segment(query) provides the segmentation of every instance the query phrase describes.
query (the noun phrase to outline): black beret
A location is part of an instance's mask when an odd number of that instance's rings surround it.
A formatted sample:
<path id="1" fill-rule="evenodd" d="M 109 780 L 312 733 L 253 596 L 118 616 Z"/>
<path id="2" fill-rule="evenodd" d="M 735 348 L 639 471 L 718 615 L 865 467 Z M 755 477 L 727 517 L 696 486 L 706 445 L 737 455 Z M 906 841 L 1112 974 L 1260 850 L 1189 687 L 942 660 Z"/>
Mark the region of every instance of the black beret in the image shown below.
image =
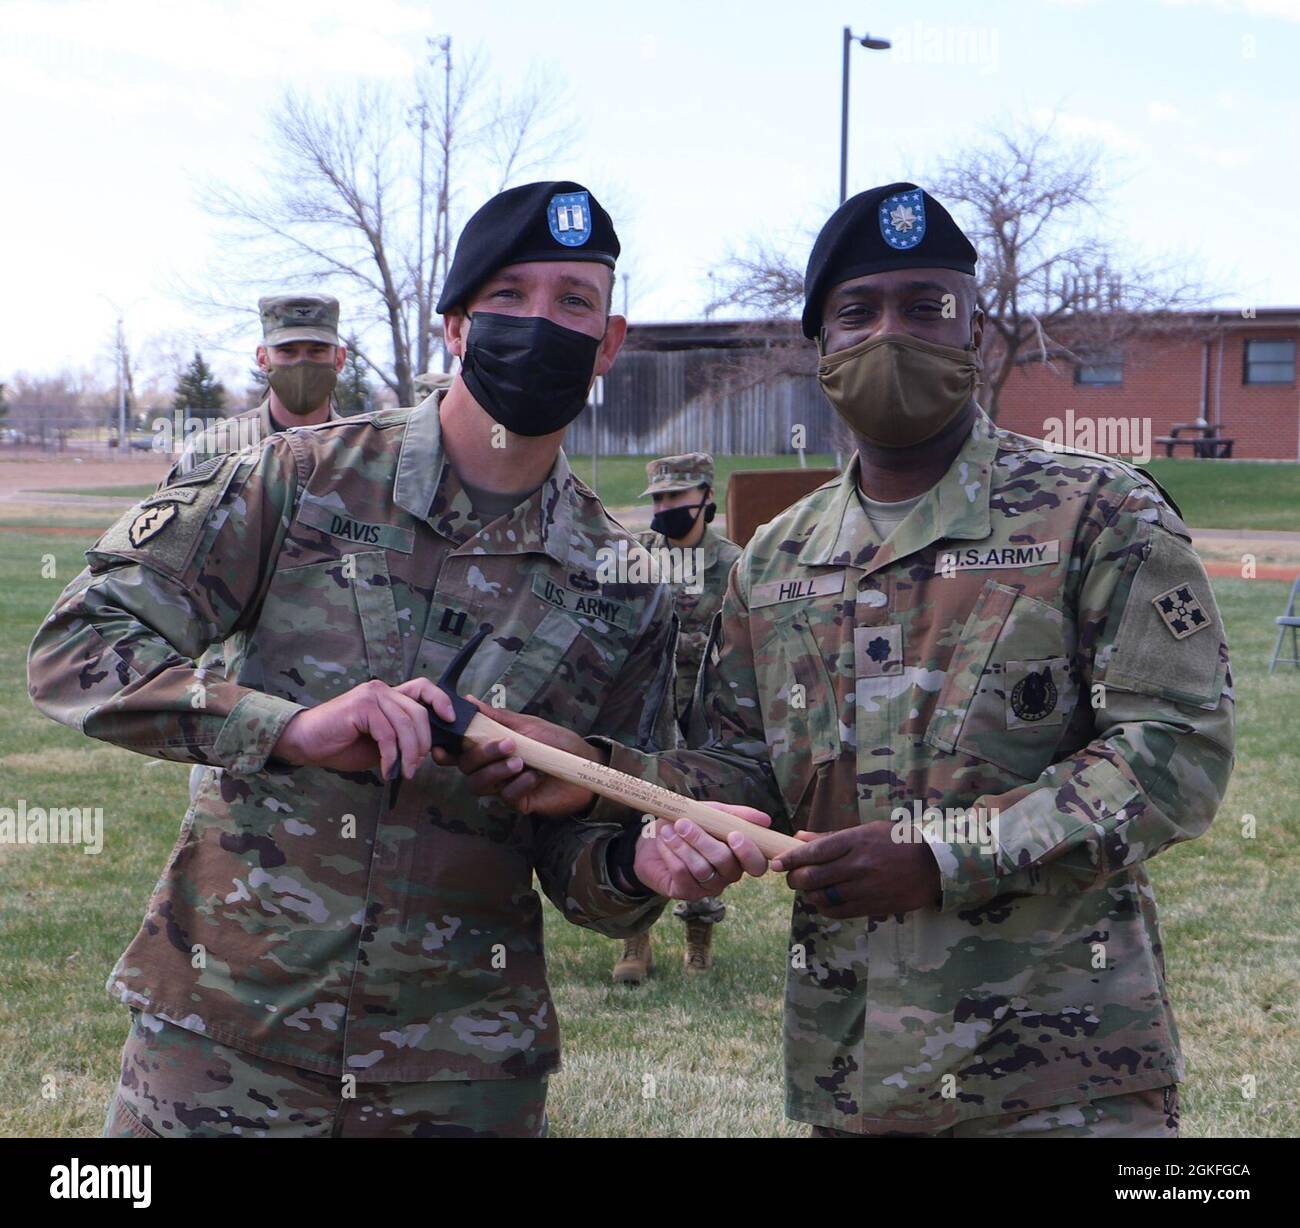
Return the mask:
<path id="1" fill-rule="evenodd" d="M 509 264 L 543 260 L 599 262 L 613 268 L 621 248 L 609 215 L 587 189 L 572 181 L 548 181 L 524 185 L 501 192 L 486 203 L 469 219 L 459 238 L 455 255 L 436 308 L 439 315 L 463 305 L 494 272 Z"/>
<path id="2" fill-rule="evenodd" d="M 815 241 L 805 275 L 805 304 L 802 319 L 803 335 L 814 339 L 820 328 L 823 301 L 829 289 L 852 278 L 876 272 L 915 267 L 946 268 L 974 275 L 977 252 L 945 208 L 928 193 L 911 183 L 900 182 L 874 188 L 851 197 L 828 220 Z"/>

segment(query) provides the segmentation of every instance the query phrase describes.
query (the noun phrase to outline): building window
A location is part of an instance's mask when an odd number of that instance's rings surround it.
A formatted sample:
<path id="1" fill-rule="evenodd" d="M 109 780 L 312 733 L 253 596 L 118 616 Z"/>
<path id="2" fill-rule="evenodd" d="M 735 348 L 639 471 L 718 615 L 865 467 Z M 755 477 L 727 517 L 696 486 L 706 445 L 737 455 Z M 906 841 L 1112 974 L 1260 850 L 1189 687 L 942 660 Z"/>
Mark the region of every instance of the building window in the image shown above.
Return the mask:
<path id="1" fill-rule="evenodd" d="M 1244 372 L 1243 383 L 1248 384 L 1293 384 L 1295 380 L 1295 340 L 1246 340 L 1245 345 Z"/>
<path id="2" fill-rule="evenodd" d="M 1079 385 L 1110 386 L 1123 384 L 1124 363 L 1121 356 L 1112 354 L 1091 356 L 1079 362 L 1075 369 L 1075 383 Z"/>

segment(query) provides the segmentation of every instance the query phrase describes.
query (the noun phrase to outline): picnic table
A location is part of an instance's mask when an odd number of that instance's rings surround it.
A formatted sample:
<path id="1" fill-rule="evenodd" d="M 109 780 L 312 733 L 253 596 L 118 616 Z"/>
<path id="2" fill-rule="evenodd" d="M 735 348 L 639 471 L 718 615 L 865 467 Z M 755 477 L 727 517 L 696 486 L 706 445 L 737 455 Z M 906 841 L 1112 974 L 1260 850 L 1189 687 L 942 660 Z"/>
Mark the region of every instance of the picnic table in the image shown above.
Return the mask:
<path id="1" fill-rule="evenodd" d="M 1172 425 L 1170 435 L 1157 437 L 1155 442 L 1165 446 L 1167 457 L 1172 457 L 1176 446 L 1190 447 L 1195 458 L 1231 458 L 1234 438 L 1221 435 L 1218 427 L 1200 423 L 1181 423 Z"/>

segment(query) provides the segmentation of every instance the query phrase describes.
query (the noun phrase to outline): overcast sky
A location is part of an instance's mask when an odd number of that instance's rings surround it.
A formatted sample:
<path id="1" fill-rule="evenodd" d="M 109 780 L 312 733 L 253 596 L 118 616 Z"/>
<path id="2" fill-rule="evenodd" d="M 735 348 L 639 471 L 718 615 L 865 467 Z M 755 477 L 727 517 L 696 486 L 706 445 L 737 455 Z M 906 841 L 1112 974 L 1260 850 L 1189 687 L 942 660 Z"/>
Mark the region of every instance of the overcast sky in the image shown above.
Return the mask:
<path id="1" fill-rule="evenodd" d="M 203 285 L 218 257 L 213 223 L 195 200 L 203 181 L 256 186 L 267 116 L 287 85 L 324 94 L 368 81 L 403 86 L 426 55 L 425 36 L 450 33 L 458 53 L 481 47 L 492 76 L 508 88 L 541 68 L 564 94 L 577 134 L 566 155 L 534 176 L 579 179 L 611 205 L 627 257 L 632 320 L 697 318 L 709 297 L 709 271 L 754 235 L 789 244 L 798 255 L 838 201 L 841 26 L 894 40 L 891 52 L 853 48 L 849 191 L 908 177 L 925 184 L 927 171 L 1003 119 L 1055 120 L 1059 134 L 1098 142 L 1115 168 L 1106 211 L 1095 222 L 1134 253 L 1181 255 L 1228 305 L 1300 306 L 1300 0 L 1000 0 L 978 4 L 834 0 L 653 0 L 486 0 L 448 4 L 419 0 L 259 0 L 0 0 L 0 116 L 5 186 L 0 201 L 0 377 L 101 363 L 119 306 L 137 350 L 157 333 L 198 331 L 220 371 L 238 378 L 257 339 L 253 319 L 231 347 L 217 344 L 218 322 L 198 316 L 174 293 L 177 284 Z M 268 267 L 265 291 L 284 287 Z"/>

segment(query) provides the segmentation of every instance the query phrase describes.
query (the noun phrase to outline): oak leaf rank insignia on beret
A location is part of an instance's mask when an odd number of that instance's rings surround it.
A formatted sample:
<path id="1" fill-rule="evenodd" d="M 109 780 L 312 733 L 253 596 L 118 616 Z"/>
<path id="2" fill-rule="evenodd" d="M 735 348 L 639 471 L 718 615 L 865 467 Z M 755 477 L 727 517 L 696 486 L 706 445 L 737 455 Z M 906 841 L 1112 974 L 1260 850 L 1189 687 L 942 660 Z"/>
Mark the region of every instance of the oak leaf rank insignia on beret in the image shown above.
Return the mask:
<path id="1" fill-rule="evenodd" d="M 923 192 L 919 189 L 893 194 L 879 204 L 879 224 L 882 237 L 889 246 L 897 250 L 908 250 L 917 246 L 926 234 L 926 219 Z"/>

